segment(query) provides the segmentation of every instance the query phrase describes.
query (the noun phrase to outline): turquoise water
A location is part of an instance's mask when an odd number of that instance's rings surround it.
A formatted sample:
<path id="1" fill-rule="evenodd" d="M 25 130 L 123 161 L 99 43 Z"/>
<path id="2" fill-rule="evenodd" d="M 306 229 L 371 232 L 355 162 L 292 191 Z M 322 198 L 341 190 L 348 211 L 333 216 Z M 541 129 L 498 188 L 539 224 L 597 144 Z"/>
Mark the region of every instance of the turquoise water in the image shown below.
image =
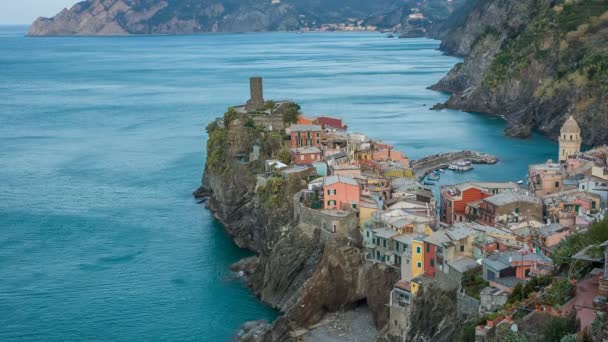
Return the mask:
<path id="1" fill-rule="evenodd" d="M 190 193 L 199 185 L 205 154 L 205 125 L 228 106 L 248 99 L 248 76 L 263 75 L 267 98 L 297 100 L 307 114 L 329 114 L 343 116 L 353 130 L 362 131 L 396 145 L 412 158 L 442 151 L 476 149 L 497 154 L 502 160 L 497 166 L 478 167 L 472 172 L 458 175 L 446 173 L 441 182 L 454 182 L 466 179 L 515 180 L 523 178 L 528 163 L 543 161 L 557 152 L 555 144 L 537 135 L 528 140 L 512 140 L 501 135 L 505 124 L 495 118 L 453 111 L 429 111 L 429 106 L 446 99 L 446 95 L 425 89 L 447 72 L 458 59 L 437 52 L 438 41 L 423 39 L 387 39 L 378 34 L 302 34 L 280 33 L 226 35 L 86 38 L 25 38 L 26 27 L 0 27 L 0 282 L 0 340 L 12 341 L 101 340 L 229 340 L 243 321 L 264 318 L 272 320 L 277 314 L 259 302 L 227 266 L 250 253 L 238 249 L 206 210 L 194 202 Z"/>

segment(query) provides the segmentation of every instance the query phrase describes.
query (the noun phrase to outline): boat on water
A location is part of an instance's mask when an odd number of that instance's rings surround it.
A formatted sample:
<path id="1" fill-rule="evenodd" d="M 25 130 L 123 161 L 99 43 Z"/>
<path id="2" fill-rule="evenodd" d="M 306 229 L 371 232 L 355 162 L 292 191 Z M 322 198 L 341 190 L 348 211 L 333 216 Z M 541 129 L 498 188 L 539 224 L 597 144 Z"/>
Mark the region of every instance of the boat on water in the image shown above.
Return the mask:
<path id="1" fill-rule="evenodd" d="M 434 172 L 429 175 L 428 175 L 427 179 L 431 181 L 435 181 L 440 179 L 440 175 L 437 173 Z"/>
<path id="2" fill-rule="evenodd" d="M 441 173 L 445 173 L 445 170 L 443 169 L 438 169 L 437 171 Z"/>
<path id="3" fill-rule="evenodd" d="M 525 182 L 523 180 L 519 180 L 518 182 L 517 180 L 517 184 L 521 185 Z"/>
<path id="4" fill-rule="evenodd" d="M 462 160 L 449 165 L 448 168 L 450 170 L 461 172 L 472 170 L 473 168 L 470 161 Z"/>
<path id="5" fill-rule="evenodd" d="M 425 181 L 424 180 L 424 185 L 428 185 L 430 186 L 435 185 L 435 183 L 431 181 L 427 181 L 429 180 Z"/>

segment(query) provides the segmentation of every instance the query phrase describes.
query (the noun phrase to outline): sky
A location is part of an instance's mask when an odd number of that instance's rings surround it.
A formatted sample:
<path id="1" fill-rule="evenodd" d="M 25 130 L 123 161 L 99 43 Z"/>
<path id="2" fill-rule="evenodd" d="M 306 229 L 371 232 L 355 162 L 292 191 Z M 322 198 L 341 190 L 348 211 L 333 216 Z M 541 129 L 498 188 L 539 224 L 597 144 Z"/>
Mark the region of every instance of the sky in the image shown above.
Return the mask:
<path id="1" fill-rule="evenodd" d="M 64 8 L 69 8 L 80 0 L 0 0 L 0 24 L 30 24 L 39 16 L 49 17 L 53 16 L 59 12 Z"/>

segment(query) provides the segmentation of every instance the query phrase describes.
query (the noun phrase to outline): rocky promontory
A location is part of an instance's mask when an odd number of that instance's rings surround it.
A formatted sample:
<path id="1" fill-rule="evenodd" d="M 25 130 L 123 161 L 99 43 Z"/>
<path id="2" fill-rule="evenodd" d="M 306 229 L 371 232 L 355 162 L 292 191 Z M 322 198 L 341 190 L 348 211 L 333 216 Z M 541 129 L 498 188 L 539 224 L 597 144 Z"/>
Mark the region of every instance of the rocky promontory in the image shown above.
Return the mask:
<path id="1" fill-rule="evenodd" d="M 260 299 L 280 311 L 283 315 L 271 325 L 261 322 L 253 322 L 244 326 L 239 338 L 250 341 L 290 341 L 295 330 L 308 328 L 322 320 L 326 313 L 354 308 L 364 303 L 370 309 L 374 323 L 379 330 L 388 322 L 388 294 L 399 276 L 399 270 L 384 265 L 366 262 L 360 243 L 355 240 L 328 239 L 323 237 L 320 227 L 315 228 L 306 223 L 294 208 L 294 195 L 306 186 L 304 179 L 298 176 L 291 176 L 284 179 L 273 177 L 264 177 L 264 160 L 279 158 L 287 145 L 283 132 L 263 130 L 250 114 L 230 109 L 222 118 L 211 123 L 208 127 L 207 159 L 202 186 L 194 194 L 199 197 L 208 197 L 206 204 L 224 224 L 238 245 L 251 249 L 259 255 L 258 259 L 250 259 L 235 266 L 248 275 L 248 282 Z M 294 104 L 270 104 L 274 116 L 280 116 L 299 107 Z M 256 145 L 256 156 L 247 157 Z"/>
<path id="2" fill-rule="evenodd" d="M 584 143 L 592 145 L 608 144 L 608 35 L 608 2 L 601 0 L 577 1 L 553 0 L 531 0 L 513 1 L 491 0 L 471 0 L 465 12 L 455 13 L 443 26 L 437 36 L 442 39 L 441 49 L 450 54 L 464 57 L 464 61 L 458 64 L 431 89 L 452 93 L 445 106 L 455 109 L 499 115 L 508 122 L 507 134 L 519 137 L 529 136 L 534 129 L 556 138 L 563 123 L 571 114 L 581 125 Z"/>

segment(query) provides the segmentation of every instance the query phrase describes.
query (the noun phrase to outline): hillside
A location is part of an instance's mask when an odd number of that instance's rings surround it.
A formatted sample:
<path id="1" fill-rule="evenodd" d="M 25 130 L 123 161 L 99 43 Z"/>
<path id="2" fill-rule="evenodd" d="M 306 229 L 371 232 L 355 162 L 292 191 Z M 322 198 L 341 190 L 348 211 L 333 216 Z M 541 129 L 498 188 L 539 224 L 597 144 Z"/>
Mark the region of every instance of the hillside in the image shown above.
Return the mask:
<path id="1" fill-rule="evenodd" d="M 138 34 L 191 34 L 211 32 L 245 32 L 268 31 L 322 30 L 395 30 L 423 36 L 434 23 L 446 18 L 463 0 L 408 0 L 404 1 L 390 0 L 367 1 L 361 0 L 215 0 L 87 0 L 78 3 L 70 9 L 65 9 L 52 18 L 39 18 L 30 26 L 29 35 L 115 35 Z M 415 19 L 408 18 L 413 13 L 419 13 Z"/>
<path id="2" fill-rule="evenodd" d="M 466 15 L 454 16 L 445 23 L 438 35 L 442 40 L 442 49 L 448 53 L 465 57 L 463 62 L 456 65 L 433 89 L 453 93 L 444 106 L 468 111 L 489 113 L 504 116 L 509 125 L 506 131 L 509 135 L 526 137 L 535 129 L 555 138 L 563 122 L 570 115 L 575 116 L 582 127 L 583 140 L 587 144 L 594 145 L 608 143 L 608 0 L 523 0 L 519 1 L 491 0 L 473 0 Z"/>
<path id="3" fill-rule="evenodd" d="M 74 5 L 70 10 L 66 9 L 53 18 L 39 18 L 31 26 L 29 35 L 95 35 L 142 34 L 186 34 L 210 32 L 242 32 L 284 30 L 296 30 L 308 27 L 315 27 L 327 22 L 343 22 L 350 18 L 363 18 L 376 11 L 390 9 L 394 0 L 382 0 L 371 2 L 356 0 L 339 1 L 335 0 L 324 1 L 316 0 L 283 0 L 278 2 L 249 0 L 118 0 L 87 0 Z"/>

